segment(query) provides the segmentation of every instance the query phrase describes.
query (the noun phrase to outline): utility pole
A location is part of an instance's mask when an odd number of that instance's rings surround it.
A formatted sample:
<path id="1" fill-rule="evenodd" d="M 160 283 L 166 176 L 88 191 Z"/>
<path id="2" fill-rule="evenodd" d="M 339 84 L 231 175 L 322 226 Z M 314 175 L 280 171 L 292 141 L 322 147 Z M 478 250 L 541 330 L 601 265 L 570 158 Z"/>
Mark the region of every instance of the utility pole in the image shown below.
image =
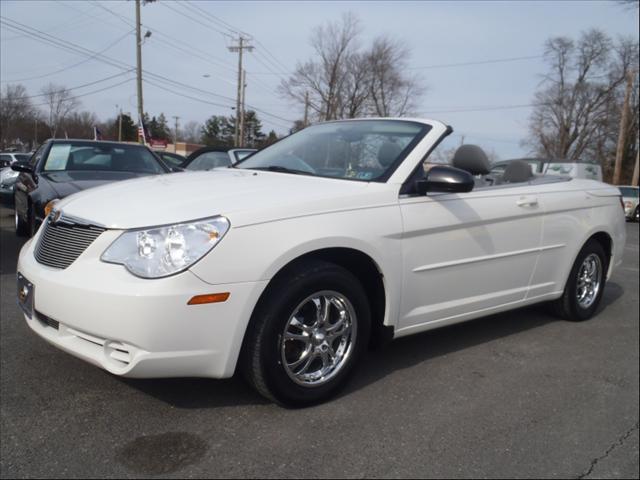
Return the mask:
<path id="1" fill-rule="evenodd" d="M 177 148 L 177 144 L 178 126 L 179 116 L 173 116 L 173 117 L 175 121 L 174 138 L 174 153 L 176 153 Z"/>
<path id="2" fill-rule="evenodd" d="M 144 112 L 143 105 L 142 80 L 142 71 L 141 48 L 142 44 L 141 29 L 140 0 L 135 0 L 136 14 L 136 49 L 137 71 L 137 89 L 138 109 L 139 121 L 142 125 L 143 113 Z"/>
<path id="3" fill-rule="evenodd" d="M 239 140 L 238 146 L 243 148 L 245 137 L 245 106 L 246 74 L 246 70 L 242 70 L 242 82 L 241 99 L 240 110 L 241 108 L 240 117 Z"/>
<path id="4" fill-rule="evenodd" d="M 639 170 L 640 164 L 639 166 L 640 154 L 640 147 L 637 151 L 636 159 L 634 169 L 632 183 L 630 183 L 634 186 L 638 186 L 639 184 Z"/>
<path id="5" fill-rule="evenodd" d="M 118 110 L 118 105 L 116 105 L 117 109 L 118 117 L 118 141 L 121 142 L 122 140 L 122 110 L 121 106 Z"/>
<path id="6" fill-rule="evenodd" d="M 308 120 L 309 100 L 309 94 L 307 90 L 305 93 L 305 98 L 304 117 L 304 127 L 306 128 L 308 125 Z"/>
<path id="7" fill-rule="evenodd" d="M 633 85 L 634 73 L 632 70 L 627 70 L 627 82 L 625 96 L 622 109 L 618 142 L 617 146 L 615 163 L 612 183 L 615 185 L 619 185 L 621 180 L 621 170 L 625 144 L 628 127 L 628 118 L 630 97 Z"/>
<path id="8" fill-rule="evenodd" d="M 240 146 L 240 121 L 242 113 L 241 110 L 241 101 L 243 78 L 243 70 L 242 65 L 243 51 L 245 50 L 252 51 L 254 47 L 250 45 L 245 44 L 245 38 L 239 33 L 238 40 L 238 44 L 228 47 L 229 51 L 234 52 L 238 52 L 238 79 L 237 94 L 236 111 L 235 134 L 235 146 Z"/>

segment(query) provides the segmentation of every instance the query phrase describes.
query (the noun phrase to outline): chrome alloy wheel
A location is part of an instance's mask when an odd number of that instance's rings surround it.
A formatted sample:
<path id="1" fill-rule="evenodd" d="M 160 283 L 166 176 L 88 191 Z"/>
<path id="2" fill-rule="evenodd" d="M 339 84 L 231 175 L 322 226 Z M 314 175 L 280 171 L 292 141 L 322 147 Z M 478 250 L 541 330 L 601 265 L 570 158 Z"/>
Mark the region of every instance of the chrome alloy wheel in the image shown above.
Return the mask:
<path id="1" fill-rule="evenodd" d="M 347 363 L 353 351 L 357 333 L 357 324 L 355 311 L 349 300 L 340 293 L 333 291 L 322 291 L 310 295 L 297 306 L 287 323 L 280 341 L 282 364 L 288 376 L 297 384 L 309 387 L 322 385 L 337 375 Z"/>
<path id="2" fill-rule="evenodd" d="M 602 263 L 600 257 L 596 254 L 592 253 L 585 258 L 578 272 L 577 289 L 576 295 L 578 304 L 581 308 L 586 309 L 590 308 L 597 298 L 601 285 L 601 281 Z"/>

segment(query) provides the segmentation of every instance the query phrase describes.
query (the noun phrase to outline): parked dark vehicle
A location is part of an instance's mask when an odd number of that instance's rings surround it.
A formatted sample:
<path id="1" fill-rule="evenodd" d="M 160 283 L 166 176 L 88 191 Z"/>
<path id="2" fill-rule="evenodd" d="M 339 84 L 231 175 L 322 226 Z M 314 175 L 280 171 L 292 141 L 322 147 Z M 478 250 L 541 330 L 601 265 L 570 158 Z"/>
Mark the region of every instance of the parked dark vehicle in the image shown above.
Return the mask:
<path id="1" fill-rule="evenodd" d="M 32 236 L 47 215 L 47 204 L 82 190 L 112 182 L 144 176 L 168 173 L 172 171 L 145 146 L 125 143 L 82 140 L 49 140 L 42 145 L 27 162 L 16 162 L 10 167 L 19 173 L 15 186 L 14 197 L 16 234 L 23 236 Z"/>
<path id="2" fill-rule="evenodd" d="M 153 151 L 170 167 L 177 167 L 181 168 L 186 161 L 188 159 L 184 156 L 175 153 L 160 151 Z"/>
<path id="3" fill-rule="evenodd" d="M 204 147 L 195 151 L 188 156 L 186 162 L 181 167 L 188 171 L 210 170 L 215 168 L 226 167 L 233 165 L 257 151 L 256 149 L 240 148 L 232 149 L 221 147 Z"/>

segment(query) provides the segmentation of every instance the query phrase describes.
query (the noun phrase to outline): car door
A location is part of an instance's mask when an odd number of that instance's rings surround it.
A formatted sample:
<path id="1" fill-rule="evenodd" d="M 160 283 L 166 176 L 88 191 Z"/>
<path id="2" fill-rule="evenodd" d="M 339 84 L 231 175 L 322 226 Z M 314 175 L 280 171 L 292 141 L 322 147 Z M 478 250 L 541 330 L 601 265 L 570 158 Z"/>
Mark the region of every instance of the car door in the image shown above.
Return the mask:
<path id="1" fill-rule="evenodd" d="M 506 186 L 490 187 L 459 194 L 434 194 L 401 198 L 399 202 L 403 223 L 403 295 L 398 329 L 415 329 L 430 322 L 451 323 L 508 304 L 513 304 L 525 299 L 539 254 L 543 222 L 542 207 L 537 200 L 534 187 L 527 184 L 514 184 Z"/>

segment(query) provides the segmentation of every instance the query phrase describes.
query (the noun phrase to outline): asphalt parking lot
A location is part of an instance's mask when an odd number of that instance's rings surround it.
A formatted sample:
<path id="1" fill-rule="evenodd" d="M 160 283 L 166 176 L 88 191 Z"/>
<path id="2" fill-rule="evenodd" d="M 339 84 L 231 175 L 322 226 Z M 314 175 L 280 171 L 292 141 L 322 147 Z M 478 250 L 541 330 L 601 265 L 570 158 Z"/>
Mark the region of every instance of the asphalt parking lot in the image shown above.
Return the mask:
<path id="1" fill-rule="evenodd" d="M 1 265 L 0 381 L 1 397 L 0 477 L 485 477 L 638 478 L 639 361 L 638 224 L 627 224 L 628 236 L 624 263 L 607 286 L 600 313 L 588 322 L 574 324 L 553 318 L 541 307 L 519 310 L 396 341 L 383 350 L 370 353 L 345 392 L 332 402 L 303 410 L 287 410 L 266 402 L 238 378 L 227 380 L 182 379 L 145 381 L 120 379 L 61 352 L 31 334 L 15 303 L 15 261 L 21 242 L 13 235 L 12 210 L 0 209 Z"/>

